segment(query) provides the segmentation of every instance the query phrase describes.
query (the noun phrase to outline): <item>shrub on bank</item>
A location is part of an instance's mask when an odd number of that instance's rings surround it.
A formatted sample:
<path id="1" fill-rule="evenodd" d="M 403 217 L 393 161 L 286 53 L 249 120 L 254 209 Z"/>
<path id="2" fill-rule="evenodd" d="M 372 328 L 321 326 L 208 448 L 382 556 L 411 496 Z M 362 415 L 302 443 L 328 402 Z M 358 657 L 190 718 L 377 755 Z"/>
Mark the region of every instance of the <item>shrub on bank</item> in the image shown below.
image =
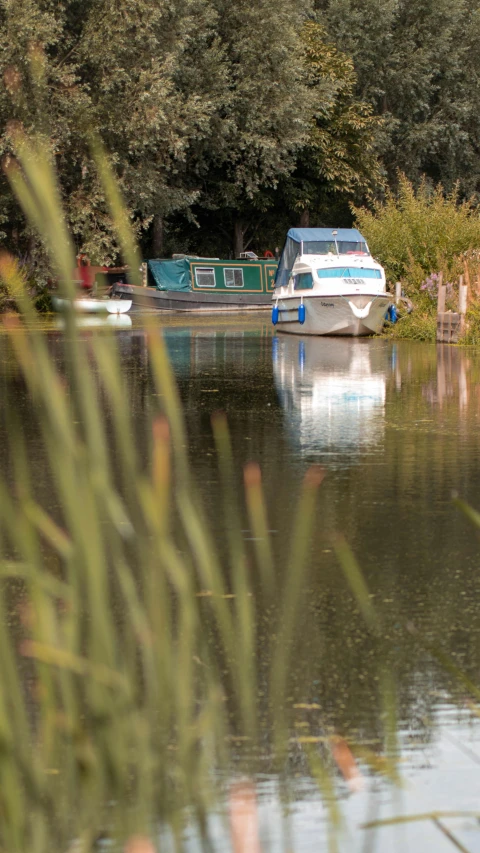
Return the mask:
<path id="1" fill-rule="evenodd" d="M 8 309 L 9 297 L 6 289 L 4 285 L 0 282 L 0 313 Z"/>
<path id="2" fill-rule="evenodd" d="M 387 323 L 384 328 L 383 332 L 384 336 L 399 339 L 407 339 L 421 341 L 434 342 L 436 338 L 436 304 L 429 296 L 421 292 L 416 300 L 415 308 L 412 313 L 408 313 L 405 307 L 401 305 L 397 307 L 397 321 L 395 324 Z"/>
<path id="3" fill-rule="evenodd" d="M 354 208 L 356 225 L 365 237 L 373 254 L 385 268 L 387 279 L 391 284 L 401 279 L 406 294 L 416 301 L 422 287 L 432 273 L 442 270 L 444 274 L 444 281 L 457 281 L 463 270 L 465 258 L 473 258 L 480 249 L 480 218 L 478 210 L 471 199 L 460 203 L 457 190 L 445 196 L 442 185 L 433 188 L 424 180 L 416 191 L 406 175 L 400 174 L 398 192 L 388 194 L 384 202 L 376 204 L 373 210 Z"/>
<path id="4" fill-rule="evenodd" d="M 480 303 L 477 299 L 469 304 L 465 318 L 465 329 L 460 341 L 461 345 L 480 346 Z"/>

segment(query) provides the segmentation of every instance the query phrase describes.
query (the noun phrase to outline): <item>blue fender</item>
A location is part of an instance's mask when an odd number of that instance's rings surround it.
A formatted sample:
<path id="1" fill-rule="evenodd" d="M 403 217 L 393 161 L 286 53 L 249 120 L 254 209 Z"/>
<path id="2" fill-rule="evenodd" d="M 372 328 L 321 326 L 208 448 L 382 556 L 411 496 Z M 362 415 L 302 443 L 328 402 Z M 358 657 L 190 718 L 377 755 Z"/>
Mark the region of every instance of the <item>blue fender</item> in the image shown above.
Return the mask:
<path id="1" fill-rule="evenodd" d="M 388 317 L 391 323 L 393 324 L 397 322 L 397 310 L 395 304 L 392 303 L 389 307 L 388 312 Z"/>

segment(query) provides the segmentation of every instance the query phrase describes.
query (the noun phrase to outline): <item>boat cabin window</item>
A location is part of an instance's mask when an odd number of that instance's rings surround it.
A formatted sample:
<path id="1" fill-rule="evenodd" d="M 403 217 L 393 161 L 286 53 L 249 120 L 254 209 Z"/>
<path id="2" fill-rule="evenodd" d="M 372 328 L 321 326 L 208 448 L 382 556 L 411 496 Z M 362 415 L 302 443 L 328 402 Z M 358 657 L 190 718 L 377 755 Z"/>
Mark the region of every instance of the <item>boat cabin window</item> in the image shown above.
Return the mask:
<path id="1" fill-rule="evenodd" d="M 294 289 L 297 290 L 309 289 L 313 288 L 313 280 L 312 273 L 301 273 L 294 276 Z"/>
<path id="2" fill-rule="evenodd" d="M 370 278 L 381 279 L 381 271 L 378 269 L 335 267 L 317 269 L 318 278 Z"/>
<path id="3" fill-rule="evenodd" d="M 244 278 L 243 269 L 239 268 L 228 268 L 224 270 L 224 281 L 226 287 L 244 287 Z"/>
<path id="4" fill-rule="evenodd" d="M 200 267 L 195 267 L 195 280 L 198 287 L 215 287 L 215 273 L 214 268 Z"/>

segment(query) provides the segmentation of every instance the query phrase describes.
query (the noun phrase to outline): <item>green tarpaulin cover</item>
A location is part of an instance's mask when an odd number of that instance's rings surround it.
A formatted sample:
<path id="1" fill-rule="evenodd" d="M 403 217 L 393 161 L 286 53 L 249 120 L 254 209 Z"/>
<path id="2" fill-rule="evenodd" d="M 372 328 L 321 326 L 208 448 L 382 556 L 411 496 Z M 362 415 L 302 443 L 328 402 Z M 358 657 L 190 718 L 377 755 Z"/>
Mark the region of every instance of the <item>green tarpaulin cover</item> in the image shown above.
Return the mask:
<path id="1" fill-rule="evenodd" d="M 148 268 L 155 283 L 155 289 L 163 291 L 191 291 L 190 264 L 188 258 L 183 258 L 176 260 L 152 260 L 148 261 Z"/>

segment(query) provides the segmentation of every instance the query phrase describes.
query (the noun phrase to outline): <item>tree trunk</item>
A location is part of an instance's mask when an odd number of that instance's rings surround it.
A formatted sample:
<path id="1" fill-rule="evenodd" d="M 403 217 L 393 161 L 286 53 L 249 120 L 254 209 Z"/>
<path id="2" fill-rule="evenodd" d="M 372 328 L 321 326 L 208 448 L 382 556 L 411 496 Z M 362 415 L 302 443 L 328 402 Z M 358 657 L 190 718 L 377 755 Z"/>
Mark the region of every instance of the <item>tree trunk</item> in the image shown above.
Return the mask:
<path id="1" fill-rule="evenodd" d="M 163 256 L 164 246 L 164 224 L 163 217 L 159 214 L 154 217 L 153 230 L 153 253 L 156 258 L 160 258 Z"/>
<path id="2" fill-rule="evenodd" d="M 301 214 L 299 227 L 303 228 L 307 228 L 310 227 L 310 214 L 309 209 L 304 209 Z"/>
<path id="3" fill-rule="evenodd" d="M 234 224 L 234 258 L 239 258 L 242 252 L 244 252 L 244 234 L 245 232 L 241 220 L 235 219 Z"/>

